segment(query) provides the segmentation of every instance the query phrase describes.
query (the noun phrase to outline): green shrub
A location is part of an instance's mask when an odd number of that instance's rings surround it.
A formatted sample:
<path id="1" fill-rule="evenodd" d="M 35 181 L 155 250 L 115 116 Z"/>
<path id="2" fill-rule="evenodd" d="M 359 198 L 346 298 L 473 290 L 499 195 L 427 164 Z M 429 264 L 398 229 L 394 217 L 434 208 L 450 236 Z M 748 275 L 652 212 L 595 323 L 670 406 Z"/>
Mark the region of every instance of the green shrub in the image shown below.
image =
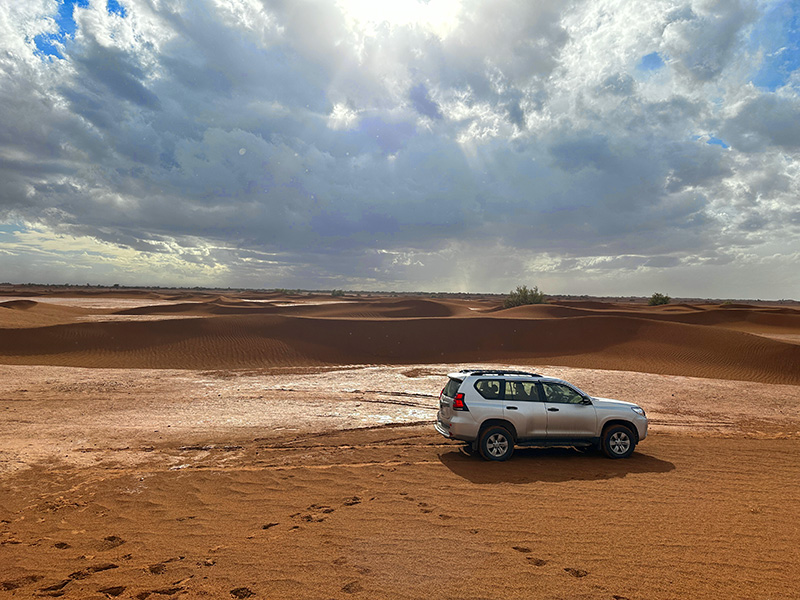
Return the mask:
<path id="1" fill-rule="evenodd" d="M 665 305 L 671 303 L 671 297 L 667 295 L 656 292 L 649 298 L 648 305 L 652 306 Z"/>
<path id="2" fill-rule="evenodd" d="M 333 289 L 331 292 L 331 296 L 336 297 L 341 297 L 345 295 L 345 294 L 344 290 L 338 289 Z"/>
<path id="3" fill-rule="evenodd" d="M 522 286 L 518 286 L 515 291 L 510 292 L 508 296 L 504 301 L 503 308 L 509 308 L 517 306 L 543 303 L 545 299 L 545 295 L 535 286 L 531 289 L 524 285 Z"/>

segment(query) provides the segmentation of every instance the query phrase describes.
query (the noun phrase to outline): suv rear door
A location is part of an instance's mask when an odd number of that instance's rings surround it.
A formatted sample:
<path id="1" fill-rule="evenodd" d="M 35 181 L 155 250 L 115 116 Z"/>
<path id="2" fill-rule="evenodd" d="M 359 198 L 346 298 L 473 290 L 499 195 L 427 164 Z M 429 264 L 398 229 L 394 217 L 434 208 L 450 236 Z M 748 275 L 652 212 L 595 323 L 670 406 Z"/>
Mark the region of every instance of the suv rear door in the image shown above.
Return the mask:
<path id="1" fill-rule="evenodd" d="M 546 437 L 547 414 L 544 403 L 540 399 L 538 388 L 535 381 L 515 380 L 506 380 L 505 393 L 505 400 L 503 413 L 504 417 L 514 425 L 520 440 Z"/>

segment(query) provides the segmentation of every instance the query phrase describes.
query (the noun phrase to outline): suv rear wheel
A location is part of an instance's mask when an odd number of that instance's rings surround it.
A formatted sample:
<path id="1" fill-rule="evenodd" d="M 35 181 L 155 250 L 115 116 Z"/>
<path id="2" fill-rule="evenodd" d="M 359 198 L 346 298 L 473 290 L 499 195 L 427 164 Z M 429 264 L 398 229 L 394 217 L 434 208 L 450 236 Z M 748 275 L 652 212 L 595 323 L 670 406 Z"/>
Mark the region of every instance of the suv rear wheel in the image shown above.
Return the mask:
<path id="1" fill-rule="evenodd" d="M 615 425 L 605 429 L 602 440 L 602 448 L 605 454 L 610 458 L 627 458 L 633 453 L 635 446 L 635 442 L 632 432 L 627 427 L 620 425 Z"/>
<path id="2" fill-rule="evenodd" d="M 485 460 L 496 461 L 504 461 L 510 458 L 514 450 L 514 440 L 512 435 L 506 428 L 499 426 L 492 426 L 485 430 L 480 438 L 479 447 L 480 454 Z"/>

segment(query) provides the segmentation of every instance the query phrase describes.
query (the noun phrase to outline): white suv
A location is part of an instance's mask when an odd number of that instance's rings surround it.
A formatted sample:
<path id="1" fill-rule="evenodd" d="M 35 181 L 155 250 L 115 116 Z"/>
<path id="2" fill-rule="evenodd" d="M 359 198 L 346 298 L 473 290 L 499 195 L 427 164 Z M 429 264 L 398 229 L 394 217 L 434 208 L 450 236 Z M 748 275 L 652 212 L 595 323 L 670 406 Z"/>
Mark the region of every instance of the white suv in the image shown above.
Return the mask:
<path id="1" fill-rule="evenodd" d="M 647 436 L 648 423 L 644 409 L 632 403 L 591 396 L 563 380 L 520 371 L 466 369 L 451 374 L 441 393 L 436 430 L 447 438 L 465 441 L 486 460 L 503 461 L 511 457 L 515 446 L 568 446 L 601 448 L 609 458 L 626 458 L 632 454 L 636 445 Z"/>

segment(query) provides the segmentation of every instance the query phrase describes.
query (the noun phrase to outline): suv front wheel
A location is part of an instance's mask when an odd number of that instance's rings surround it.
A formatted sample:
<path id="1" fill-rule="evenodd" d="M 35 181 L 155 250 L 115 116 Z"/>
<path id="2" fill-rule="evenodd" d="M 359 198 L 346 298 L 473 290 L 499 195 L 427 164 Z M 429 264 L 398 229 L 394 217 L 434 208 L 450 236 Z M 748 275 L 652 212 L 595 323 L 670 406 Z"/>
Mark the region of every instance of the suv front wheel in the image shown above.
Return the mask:
<path id="1" fill-rule="evenodd" d="M 496 461 L 504 461 L 510 458 L 514 450 L 514 440 L 512 435 L 506 428 L 499 426 L 492 426 L 485 430 L 480 438 L 479 447 L 480 454 L 485 460 Z"/>
<path id="2" fill-rule="evenodd" d="M 633 453 L 635 446 L 635 442 L 631 430 L 624 426 L 620 425 L 615 425 L 605 429 L 602 439 L 602 448 L 605 454 L 610 458 L 627 458 Z"/>

